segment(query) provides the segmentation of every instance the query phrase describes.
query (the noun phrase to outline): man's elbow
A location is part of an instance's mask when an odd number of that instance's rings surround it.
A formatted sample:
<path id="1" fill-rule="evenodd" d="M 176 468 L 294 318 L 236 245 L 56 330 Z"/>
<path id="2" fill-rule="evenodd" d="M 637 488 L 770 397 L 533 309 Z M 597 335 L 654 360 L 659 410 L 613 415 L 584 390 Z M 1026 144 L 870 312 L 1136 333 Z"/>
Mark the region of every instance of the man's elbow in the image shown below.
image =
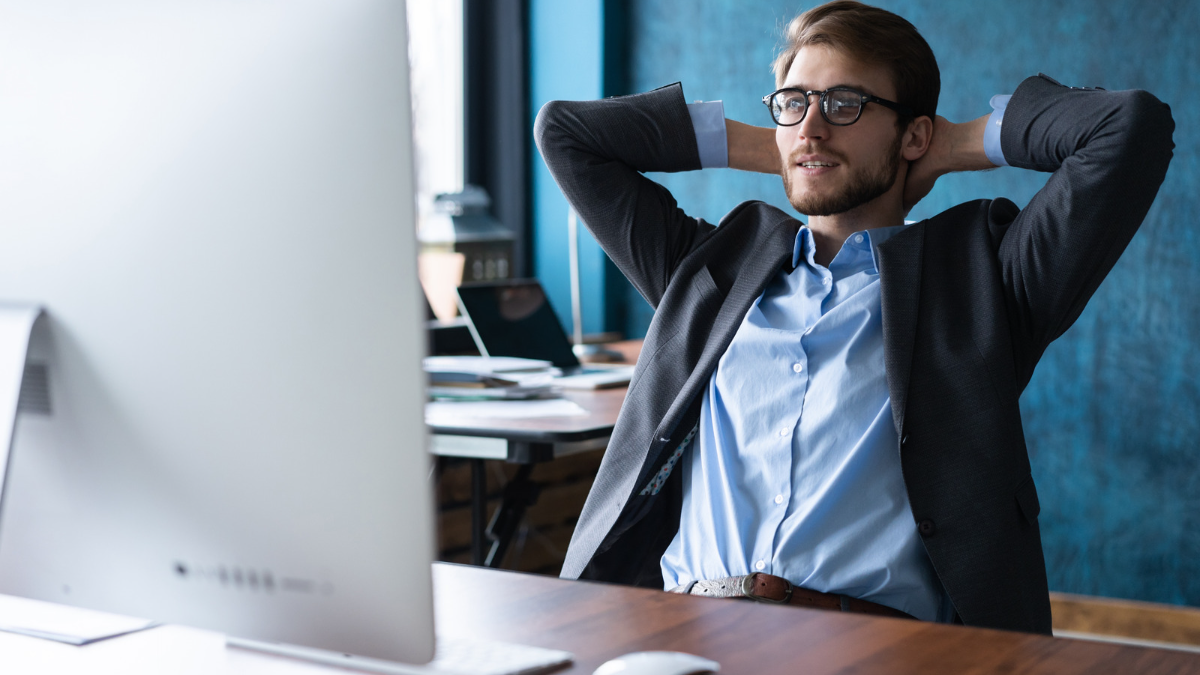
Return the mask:
<path id="1" fill-rule="evenodd" d="M 1137 147 L 1133 149 L 1149 167 L 1157 168 L 1165 175 L 1166 169 L 1173 155 L 1173 134 L 1175 126 L 1169 105 L 1148 92 L 1141 90 L 1130 90 L 1121 93 L 1125 98 L 1122 107 L 1124 115 L 1123 123 L 1131 134 L 1131 140 Z"/>
<path id="2" fill-rule="evenodd" d="M 535 143 L 544 156 L 548 139 L 561 132 L 562 127 L 560 121 L 565 113 L 565 101 L 550 101 L 543 105 L 536 116 L 533 128 L 533 135 Z"/>

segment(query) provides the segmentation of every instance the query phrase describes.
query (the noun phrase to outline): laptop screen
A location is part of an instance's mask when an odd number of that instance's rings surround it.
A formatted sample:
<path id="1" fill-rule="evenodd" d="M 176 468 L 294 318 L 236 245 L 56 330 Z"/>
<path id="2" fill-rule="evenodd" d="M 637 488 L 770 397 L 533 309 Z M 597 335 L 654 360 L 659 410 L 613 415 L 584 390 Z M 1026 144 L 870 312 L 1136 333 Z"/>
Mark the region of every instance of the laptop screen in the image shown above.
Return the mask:
<path id="1" fill-rule="evenodd" d="M 539 282 L 534 280 L 465 285 L 458 288 L 463 312 L 474 326 L 479 339 L 489 355 L 549 360 L 558 368 L 572 368 L 580 365 L 572 350 L 568 338 Z"/>

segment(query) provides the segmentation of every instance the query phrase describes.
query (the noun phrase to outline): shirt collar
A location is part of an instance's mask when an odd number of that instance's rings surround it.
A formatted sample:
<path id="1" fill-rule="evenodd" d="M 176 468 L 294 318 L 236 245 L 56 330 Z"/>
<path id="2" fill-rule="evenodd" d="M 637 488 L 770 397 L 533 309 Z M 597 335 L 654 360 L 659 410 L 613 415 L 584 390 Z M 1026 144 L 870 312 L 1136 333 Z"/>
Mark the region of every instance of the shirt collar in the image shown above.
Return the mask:
<path id="1" fill-rule="evenodd" d="M 913 223 L 906 222 L 900 225 L 873 229 L 867 232 L 871 245 L 871 250 L 874 264 L 877 272 L 879 267 L 878 247 L 892 237 Z"/>
<path id="2" fill-rule="evenodd" d="M 795 269 L 803 258 L 812 266 L 815 267 L 815 243 L 812 238 L 811 232 L 807 225 L 802 225 L 797 233 L 789 272 Z M 870 246 L 873 261 L 876 271 L 878 270 L 878 246 L 912 223 L 905 222 L 901 225 L 869 229 L 851 234 L 847 241 L 852 241 L 854 236 L 858 234 L 864 235 Z"/>

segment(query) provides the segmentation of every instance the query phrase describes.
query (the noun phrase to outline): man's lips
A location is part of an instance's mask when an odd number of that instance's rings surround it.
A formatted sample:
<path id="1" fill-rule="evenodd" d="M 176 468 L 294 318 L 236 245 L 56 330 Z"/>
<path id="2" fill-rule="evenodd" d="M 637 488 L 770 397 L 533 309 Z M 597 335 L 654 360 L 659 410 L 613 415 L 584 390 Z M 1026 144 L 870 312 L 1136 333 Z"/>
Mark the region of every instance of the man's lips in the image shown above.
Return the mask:
<path id="1" fill-rule="evenodd" d="M 825 154 L 808 153 L 798 155 L 794 157 L 791 163 L 802 175 L 811 176 L 816 176 L 831 172 L 841 164 L 836 157 Z"/>

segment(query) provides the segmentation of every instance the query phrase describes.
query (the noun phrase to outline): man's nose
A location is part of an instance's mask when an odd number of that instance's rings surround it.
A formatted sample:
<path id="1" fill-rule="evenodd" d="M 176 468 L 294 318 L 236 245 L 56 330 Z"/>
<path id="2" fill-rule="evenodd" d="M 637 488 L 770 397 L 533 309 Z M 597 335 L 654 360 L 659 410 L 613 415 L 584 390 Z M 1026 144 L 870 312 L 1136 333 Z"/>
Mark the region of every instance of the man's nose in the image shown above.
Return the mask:
<path id="1" fill-rule="evenodd" d="M 820 111 L 820 96 L 814 93 L 809 99 L 809 105 L 803 120 L 795 128 L 801 138 L 810 139 L 822 139 L 827 138 L 830 126 L 823 116 Z"/>

